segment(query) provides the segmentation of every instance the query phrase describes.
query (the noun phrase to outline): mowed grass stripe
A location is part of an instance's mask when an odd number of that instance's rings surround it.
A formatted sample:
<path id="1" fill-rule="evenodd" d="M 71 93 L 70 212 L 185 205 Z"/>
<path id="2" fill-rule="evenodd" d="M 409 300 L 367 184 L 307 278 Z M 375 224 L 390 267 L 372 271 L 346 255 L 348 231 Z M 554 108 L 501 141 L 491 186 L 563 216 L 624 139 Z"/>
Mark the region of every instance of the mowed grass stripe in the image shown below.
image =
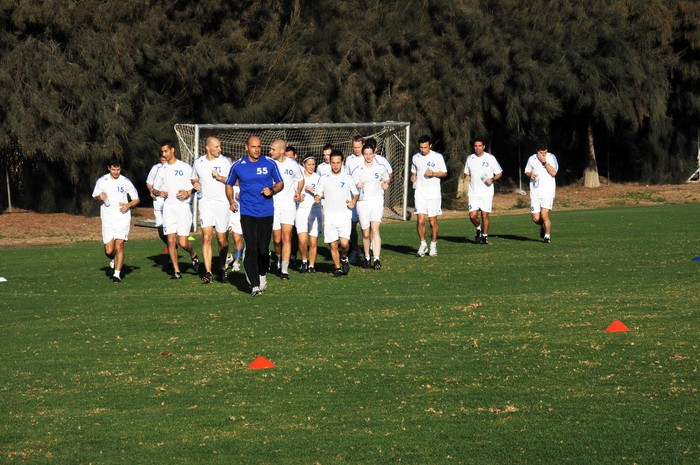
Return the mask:
<path id="1" fill-rule="evenodd" d="M 232 285 L 203 285 L 191 273 L 173 283 L 159 266 L 162 246 L 156 239 L 128 242 L 126 263 L 134 268 L 121 285 L 114 285 L 103 275 L 106 262 L 99 243 L 79 243 L 66 246 L 0 250 L 1 302 L 0 389 L 3 394 L 0 457 L 11 463 L 173 463 L 247 463 L 661 463 L 695 463 L 700 455 L 698 440 L 698 272 L 698 204 L 553 213 L 553 244 L 543 245 L 528 215 L 493 216 L 490 246 L 472 245 L 473 229 L 465 219 L 442 221 L 438 258 L 415 258 L 417 243 L 414 223 L 383 224 L 382 271 L 353 269 L 348 277 L 336 280 L 325 273 L 304 276 L 294 273 L 288 283 L 272 277 L 268 294 L 251 300 L 239 275 Z M 274 370 L 250 371 L 245 367 L 260 354 L 276 363 Z M 632 331 L 614 334 L 602 332 L 613 319 L 622 319 Z"/>

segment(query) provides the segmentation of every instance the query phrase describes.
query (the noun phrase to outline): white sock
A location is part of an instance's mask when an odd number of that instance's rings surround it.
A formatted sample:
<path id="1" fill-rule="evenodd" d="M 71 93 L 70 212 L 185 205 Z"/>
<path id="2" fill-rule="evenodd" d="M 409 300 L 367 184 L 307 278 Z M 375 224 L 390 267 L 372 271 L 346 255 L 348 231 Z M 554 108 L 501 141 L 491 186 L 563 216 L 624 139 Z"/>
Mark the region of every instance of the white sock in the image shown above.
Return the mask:
<path id="1" fill-rule="evenodd" d="M 284 273 L 288 273 L 288 271 L 289 261 L 282 261 L 281 266 L 281 272 Z"/>
<path id="2" fill-rule="evenodd" d="M 113 276 L 117 278 L 120 278 L 120 270 L 115 270 Z"/>

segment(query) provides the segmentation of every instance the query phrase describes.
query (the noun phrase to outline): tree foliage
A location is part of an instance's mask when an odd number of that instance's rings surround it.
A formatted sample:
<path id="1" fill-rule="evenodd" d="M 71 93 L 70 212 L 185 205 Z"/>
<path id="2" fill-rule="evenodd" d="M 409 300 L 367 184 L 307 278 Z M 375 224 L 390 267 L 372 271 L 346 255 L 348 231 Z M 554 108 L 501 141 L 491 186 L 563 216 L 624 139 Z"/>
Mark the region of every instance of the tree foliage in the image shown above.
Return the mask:
<path id="1" fill-rule="evenodd" d="M 89 193 L 108 156 L 122 157 L 127 173 L 139 186 L 156 157 L 160 138 L 171 135 L 175 122 L 300 122 L 406 120 L 413 122 L 413 136 L 431 132 L 454 173 L 459 173 L 473 136 L 486 135 L 508 174 L 516 178 L 518 148 L 529 152 L 535 139 L 547 138 L 573 180 L 585 167 L 588 154 L 603 150 L 612 157 L 608 168 L 619 180 L 670 181 L 682 179 L 691 165 L 700 112 L 700 9 L 698 2 L 674 0 L 593 0 L 585 3 L 572 0 L 408 0 L 399 3 L 374 0 L 294 0 L 289 2 L 153 1 L 127 0 L 119 1 L 0 0 L 0 155 L 5 165 L 14 165 L 19 205 L 44 211 L 90 211 Z"/>

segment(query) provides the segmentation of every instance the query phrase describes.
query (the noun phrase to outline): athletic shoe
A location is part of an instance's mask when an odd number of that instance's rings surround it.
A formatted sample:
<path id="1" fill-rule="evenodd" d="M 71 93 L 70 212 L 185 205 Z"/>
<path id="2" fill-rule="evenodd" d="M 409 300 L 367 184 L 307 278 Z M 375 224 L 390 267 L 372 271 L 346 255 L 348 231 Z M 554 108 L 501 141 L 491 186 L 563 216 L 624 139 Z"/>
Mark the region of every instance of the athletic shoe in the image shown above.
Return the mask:
<path id="1" fill-rule="evenodd" d="M 267 289 L 267 277 L 265 274 L 264 276 L 260 275 L 259 278 L 260 286 L 259 288 L 260 292 L 265 292 Z"/>
<path id="2" fill-rule="evenodd" d="M 341 270 L 344 275 L 346 275 L 349 273 L 350 269 L 350 264 L 348 259 L 347 257 L 343 259 L 341 259 Z"/>
<path id="3" fill-rule="evenodd" d="M 213 277 L 212 273 L 208 272 L 206 272 L 201 278 L 202 283 L 204 284 L 208 284 L 212 282 L 213 281 Z"/>
<path id="4" fill-rule="evenodd" d="M 481 244 L 488 245 L 488 243 L 489 245 L 488 236 L 484 236 L 482 235 L 480 242 Z"/>
<path id="5" fill-rule="evenodd" d="M 364 259 L 366 260 L 362 260 L 361 266 L 363 267 L 361 268 L 367 269 L 371 268 L 371 267 L 369 259 Z"/>
<path id="6" fill-rule="evenodd" d="M 182 276 L 180 272 L 175 272 L 171 277 L 171 279 L 175 280 L 182 279 Z"/>
<path id="7" fill-rule="evenodd" d="M 256 297 L 260 295 L 262 291 L 261 291 L 259 287 L 253 287 L 251 292 L 251 296 L 254 297 Z"/>
<path id="8" fill-rule="evenodd" d="M 345 274 L 343 272 L 339 267 L 332 272 L 332 276 L 338 278 L 336 277 L 341 277 Z"/>
<path id="9" fill-rule="evenodd" d="M 433 257 L 437 256 L 437 248 L 435 243 L 431 243 L 430 248 L 429 256 Z"/>
<path id="10" fill-rule="evenodd" d="M 482 233 L 481 229 L 477 229 L 475 234 L 474 243 L 479 244 L 481 240 L 482 234 Z"/>
<path id="11" fill-rule="evenodd" d="M 280 278 L 283 280 L 290 280 L 289 273 L 282 273 L 281 271 L 280 276 Z"/>
<path id="12" fill-rule="evenodd" d="M 550 237 L 544 237 L 543 240 L 544 243 L 551 243 L 551 241 Z"/>
<path id="13" fill-rule="evenodd" d="M 195 255 L 191 260 L 192 266 L 196 274 L 199 270 L 200 262 L 197 256 Z"/>
<path id="14" fill-rule="evenodd" d="M 225 268 L 228 268 L 234 261 L 232 254 L 228 254 L 225 260 Z"/>
<path id="15" fill-rule="evenodd" d="M 313 266 L 309 266 L 307 272 L 308 273 L 313 274 L 311 273 L 316 273 L 316 271 L 314 267 Z"/>
<path id="16" fill-rule="evenodd" d="M 113 267 L 109 267 L 106 273 L 108 278 L 114 277 L 113 276 L 115 271 Z"/>
<path id="17" fill-rule="evenodd" d="M 424 242 L 422 242 L 419 247 L 417 254 L 418 257 L 424 257 L 428 251 L 428 247 L 426 243 Z"/>
<path id="18" fill-rule="evenodd" d="M 541 225 L 540 230 L 540 238 L 544 239 L 545 237 L 545 229 L 544 225 Z"/>
<path id="19" fill-rule="evenodd" d="M 227 268 L 226 270 L 225 268 L 219 270 L 219 281 L 223 283 L 227 282 L 228 278 Z"/>
<path id="20" fill-rule="evenodd" d="M 299 268 L 299 273 L 307 273 L 308 271 L 308 262 L 301 262 L 301 264 Z"/>
<path id="21" fill-rule="evenodd" d="M 121 283 L 121 278 L 116 276 L 115 276 L 112 277 L 112 281 L 114 284 L 118 284 Z"/>
<path id="22" fill-rule="evenodd" d="M 375 270 L 379 270 L 382 267 L 379 259 L 375 259 L 374 261 L 374 265 L 373 266 Z"/>
<path id="23" fill-rule="evenodd" d="M 240 271 L 241 267 L 240 262 L 234 262 L 232 265 L 232 271 L 237 272 L 235 271 Z"/>

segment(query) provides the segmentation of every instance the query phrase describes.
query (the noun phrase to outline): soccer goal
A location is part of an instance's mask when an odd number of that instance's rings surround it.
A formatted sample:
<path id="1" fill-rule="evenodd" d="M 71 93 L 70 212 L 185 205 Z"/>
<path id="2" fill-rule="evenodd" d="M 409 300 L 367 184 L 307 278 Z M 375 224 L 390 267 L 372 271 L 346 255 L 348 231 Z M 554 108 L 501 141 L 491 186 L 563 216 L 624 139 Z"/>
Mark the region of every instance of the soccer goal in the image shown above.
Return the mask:
<path id="1" fill-rule="evenodd" d="M 261 138 L 264 156 L 268 154 L 270 144 L 277 139 L 284 139 L 287 145 L 295 148 L 301 160 L 309 154 L 314 155 L 319 165 L 323 160 L 322 150 L 325 144 L 332 144 L 334 148 L 341 150 L 346 156 L 352 153 L 352 141 L 355 136 L 361 136 L 365 139 L 374 138 L 377 143 L 377 153 L 387 158 L 393 167 L 393 178 L 389 188 L 385 194 L 385 217 L 406 220 L 408 188 L 410 122 L 371 122 L 369 123 L 310 123 L 288 124 L 175 124 L 175 130 L 178 140 L 181 159 L 192 164 L 196 158 L 205 154 L 205 142 L 207 137 L 212 136 L 216 137 L 221 141 L 222 153 L 236 160 L 245 156 L 245 144 L 249 135 L 255 135 Z M 197 229 L 196 220 L 193 226 Z"/>

